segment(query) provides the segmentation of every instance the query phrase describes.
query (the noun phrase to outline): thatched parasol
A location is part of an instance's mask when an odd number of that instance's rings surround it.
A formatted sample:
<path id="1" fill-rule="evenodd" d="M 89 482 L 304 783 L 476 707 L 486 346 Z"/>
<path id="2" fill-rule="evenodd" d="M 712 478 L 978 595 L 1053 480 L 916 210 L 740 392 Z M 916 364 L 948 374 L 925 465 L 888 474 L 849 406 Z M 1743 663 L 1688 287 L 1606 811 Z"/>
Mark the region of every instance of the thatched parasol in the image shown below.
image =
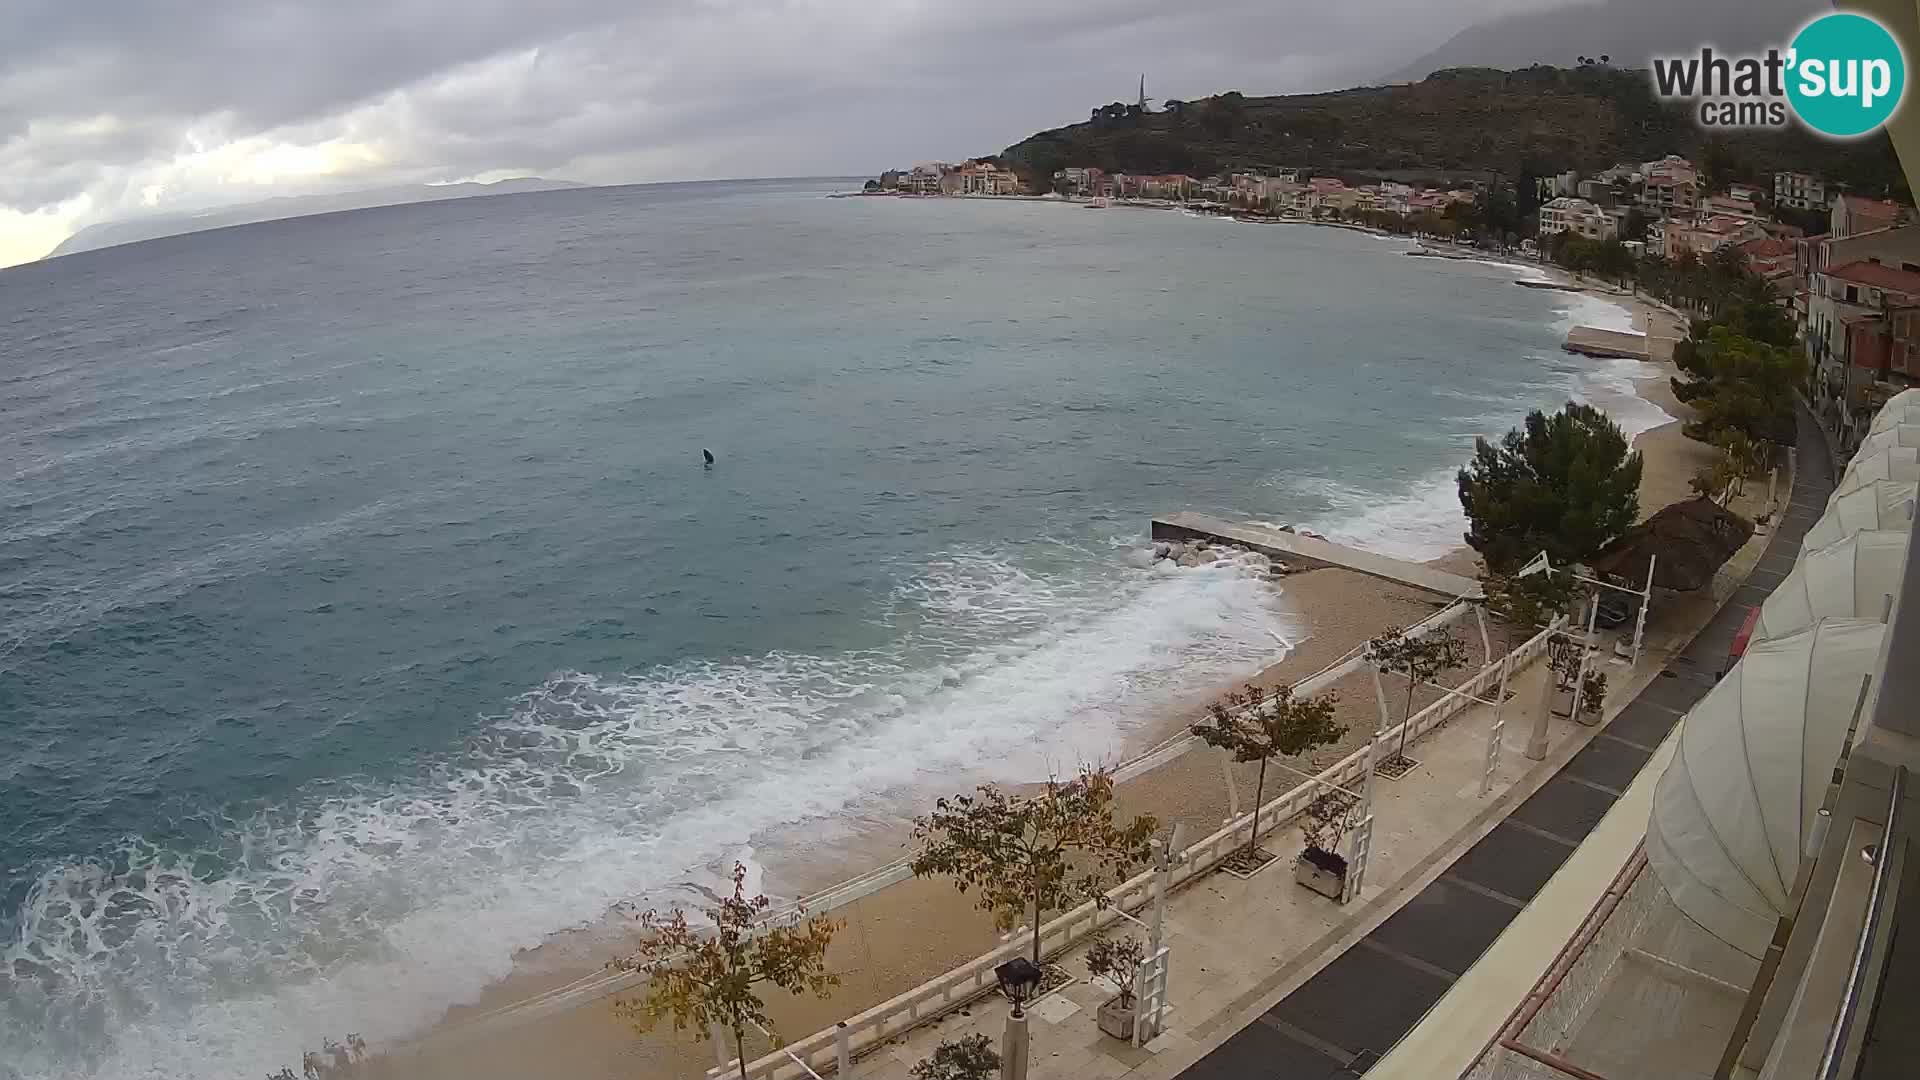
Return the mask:
<path id="1" fill-rule="evenodd" d="M 1703 496 L 1666 506 L 1648 519 L 1628 531 L 1589 562 L 1594 569 L 1637 584 L 1645 580 L 1650 557 L 1655 559 L 1654 585 L 1668 589 L 1690 591 L 1708 586 L 1719 568 L 1753 535 L 1753 523 Z"/>

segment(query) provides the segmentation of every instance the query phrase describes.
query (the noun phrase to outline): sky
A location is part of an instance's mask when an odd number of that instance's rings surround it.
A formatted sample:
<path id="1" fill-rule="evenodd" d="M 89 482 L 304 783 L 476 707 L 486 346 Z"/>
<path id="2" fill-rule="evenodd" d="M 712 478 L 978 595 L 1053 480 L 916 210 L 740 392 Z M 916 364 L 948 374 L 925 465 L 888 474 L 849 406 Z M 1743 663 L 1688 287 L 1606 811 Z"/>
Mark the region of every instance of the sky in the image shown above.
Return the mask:
<path id="1" fill-rule="evenodd" d="M 0 267 L 39 258 L 81 226 L 147 213 L 184 212 L 284 195 L 385 185 L 534 175 L 596 184 L 739 177 L 866 174 L 901 165 L 993 153 L 1035 131 L 1084 119 L 1093 106 L 1132 98 L 1143 72 L 1152 97 L 1194 98 L 1234 88 L 1252 94 L 1332 89 L 1373 81 L 1481 18 L 1567 0 L 1107 0 L 1094 4 L 1056 0 L 8 0 L 0 6 Z"/>

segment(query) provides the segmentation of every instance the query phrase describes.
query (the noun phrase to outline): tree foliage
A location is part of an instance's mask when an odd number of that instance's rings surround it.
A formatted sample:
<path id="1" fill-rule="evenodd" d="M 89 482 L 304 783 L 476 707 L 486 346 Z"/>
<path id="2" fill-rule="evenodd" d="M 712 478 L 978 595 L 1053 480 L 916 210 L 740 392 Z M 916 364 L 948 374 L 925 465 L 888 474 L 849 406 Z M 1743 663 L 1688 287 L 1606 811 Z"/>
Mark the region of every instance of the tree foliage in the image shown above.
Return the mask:
<path id="1" fill-rule="evenodd" d="M 1673 305 L 1696 312 L 1706 320 L 1724 323 L 1742 334 L 1777 346 L 1795 342 L 1795 325 L 1769 283 L 1747 269 L 1745 256 L 1734 246 L 1722 248 L 1703 259 L 1689 250 L 1670 260 L 1652 254 L 1641 259 L 1633 271 L 1640 289 Z M 1676 350 L 1676 363 L 1683 359 L 1687 345 L 1683 342 Z M 1695 337 L 1705 337 L 1704 324 L 1697 321 Z"/>
<path id="2" fill-rule="evenodd" d="M 1409 731 L 1415 692 L 1420 685 L 1431 682 L 1446 672 L 1467 662 L 1468 656 L 1466 645 L 1449 631 L 1436 631 L 1421 635 L 1412 635 L 1396 626 L 1369 641 L 1366 656 L 1381 671 L 1401 675 L 1408 682 L 1399 743 L 1394 758 L 1404 761 L 1404 750 Z"/>
<path id="3" fill-rule="evenodd" d="M 1043 915 L 1082 900 L 1105 901 L 1104 889 L 1150 857 L 1149 839 L 1158 827 L 1157 819 L 1145 814 L 1124 825 L 1116 823 L 1113 780 L 1105 770 L 1085 766 L 1073 780 L 1050 779 L 1032 795 L 1010 795 L 992 785 L 981 785 L 975 794 L 939 799 L 933 812 L 915 819 L 913 836 L 919 847 L 910 865 L 915 876 L 949 875 L 962 893 L 976 892 L 976 907 L 993 913 L 1001 930 L 1011 930 L 1024 918 L 1031 919 L 1033 963 L 1042 962 L 1040 929 Z"/>
<path id="4" fill-rule="evenodd" d="M 1191 726 L 1191 732 L 1209 745 L 1229 752 L 1238 763 L 1260 762 L 1248 852 L 1253 857 L 1259 834 L 1259 813 L 1264 795 L 1264 782 L 1269 761 L 1275 756 L 1294 757 L 1339 740 L 1347 729 L 1335 720 L 1338 696 L 1330 693 L 1314 697 L 1296 697 L 1291 686 L 1283 684 L 1269 691 L 1255 683 L 1248 683 L 1243 690 L 1228 693 L 1224 700 L 1210 704 L 1206 721 Z"/>
<path id="5" fill-rule="evenodd" d="M 1521 638 L 1529 637 L 1571 606 L 1578 590 L 1578 583 L 1568 574 L 1542 572 L 1520 577 L 1513 577 L 1488 574 L 1481 579 L 1486 608 L 1501 618 L 1508 626 L 1508 649 L 1513 648 Z"/>
<path id="6" fill-rule="evenodd" d="M 1351 814 L 1358 803 L 1358 798 L 1343 790 L 1330 788 L 1322 792 L 1303 812 L 1301 826 L 1303 838 L 1308 847 L 1332 854 L 1336 854 L 1341 840 L 1347 830 Z"/>
<path id="7" fill-rule="evenodd" d="M 977 1033 L 940 1042 L 931 1055 L 913 1066 L 910 1075 L 916 1080 L 992 1080 L 999 1075 L 1001 1060 L 989 1035 Z"/>
<path id="8" fill-rule="evenodd" d="M 1139 969 L 1146 960 L 1145 948 L 1139 940 L 1128 935 L 1117 939 L 1101 936 L 1088 946 L 1085 960 L 1090 975 L 1107 979 L 1115 986 L 1119 994 L 1119 1003 L 1122 1008 L 1130 1007 L 1135 1001 L 1134 986 Z"/>
<path id="9" fill-rule="evenodd" d="M 1570 231 L 1564 230 L 1550 235 L 1546 243 L 1545 254 L 1554 262 L 1578 273 L 1590 274 L 1613 281 L 1626 282 L 1634 277 L 1636 262 L 1635 258 L 1619 240 L 1599 240 L 1582 237 Z"/>
<path id="10" fill-rule="evenodd" d="M 1676 349 L 1676 362 L 1683 374 L 1671 381 L 1676 397 L 1693 405 L 1698 415 L 1685 429 L 1690 438 L 1722 444 L 1736 434 L 1749 441 L 1791 444 L 1795 441 L 1794 394 L 1805 375 L 1805 359 L 1798 349 L 1770 344 L 1744 335 L 1734 326 L 1718 324 L 1709 328 L 1696 324 L 1688 340 Z M 1704 341 L 1698 334 L 1705 328 Z"/>
<path id="11" fill-rule="evenodd" d="M 1581 711 L 1587 714 L 1597 716 L 1603 712 L 1608 686 L 1607 674 L 1597 669 L 1590 669 L 1586 674 L 1582 684 L 1581 699 Z"/>
<path id="12" fill-rule="evenodd" d="M 1544 549 L 1555 566 L 1584 561 L 1630 527 L 1638 517 L 1642 460 L 1620 429 L 1600 409 L 1572 402 L 1551 417 L 1537 409 L 1497 444 L 1479 438 L 1473 461 L 1457 475 L 1458 493 L 1470 526 L 1465 538 L 1495 574 L 1508 573 Z"/>
<path id="13" fill-rule="evenodd" d="M 746 866 L 736 863 L 732 872 L 732 893 L 703 912 L 707 925 L 696 927 L 679 907 L 664 915 L 651 908 L 638 916 L 643 937 L 637 951 L 608 965 L 618 970 L 644 974 L 648 980 L 645 996 L 638 1000 L 617 1000 L 614 1012 L 643 1032 L 669 1017 L 676 1032 L 692 1028 L 703 1037 L 715 1024 L 732 1032 L 742 1078 L 746 1077 L 745 1031 L 750 1024 L 769 1031 L 774 1027 L 758 988 L 767 984 L 796 995 L 809 993 L 824 999 L 841 980 L 826 969 L 825 957 L 835 931 L 843 925 L 825 917 L 796 912 L 789 920 L 775 921 L 769 911 L 772 902 L 764 895 L 746 896 Z"/>

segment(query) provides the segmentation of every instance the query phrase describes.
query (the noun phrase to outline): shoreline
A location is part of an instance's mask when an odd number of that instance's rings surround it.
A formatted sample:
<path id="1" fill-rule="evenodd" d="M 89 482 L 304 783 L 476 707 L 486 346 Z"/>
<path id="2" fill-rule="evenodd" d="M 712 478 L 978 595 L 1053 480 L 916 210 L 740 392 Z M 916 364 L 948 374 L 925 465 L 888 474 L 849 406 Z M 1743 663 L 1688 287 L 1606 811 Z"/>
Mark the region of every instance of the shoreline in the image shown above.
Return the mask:
<path id="1" fill-rule="evenodd" d="M 666 1031 L 638 1037 L 612 1015 L 610 997 L 582 1002 L 517 1027 L 482 1031 L 467 1026 L 487 1014 L 594 977 L 621 948 L 627 932 L 617 912 L 592 925 L 551 934 L 539 947 L 516 954 L 512 973 L 487 988 L 475 1003 L 457 1007 L 401 1052 L 393 1076 L 482 1078 L 530 1075 L 597 1077 L 695 1074 L 713 1061 L 710 1044 Z M 833 916 L 846 922 L 828 958 L 844 984 L 827 1003 L 775 994 L 768 1003 L 782 1033 L 795 1039 L 890 997 L 993 947 L 999 940 L 985 916 L 946 881 L 906 879 L 834 909 Z M 1342 570 L 1324 569 L 1292 574 L 1278 581 L 1280 602 L 1304 632 L 1285 657 L 1251 676 L 1263 685 L 1296 681 L 1391 625 L 1408 625 L 1444 605 L 1442 599 Z M 1635 327 L 1649 336 L 1652 373 L 1633 377 L 1633 396 L 1660 409 L 1669 418 L 1632 436 L 1645 461 L 1641 488 L 1642 516 L 1691 494 L 1686 481 L 1712 451 L 1683 437 L 1679 418 L 1686 414 L 1669 390 L 1672 344 L 1685 325 L 1649 302 L 1568 279 L 1582 292 L 1628 310 Z M 764 871 L 786 894 L 811 895 L 902 856 L 910 824 L 867 817 L 845 823 L 844 834 L 823 842 L 815 826 L 787 826 L 755 842 L 766 852 Z M 1119 786 L 1122 815 L 1151 811 L 1205 835 L 1228 813 L 1221 755 L 1205 750 L 1181 756 Z M 1352 674 L 1335 685 L 1348 737 L 1291 766 L 1309 770 L 1330 763 L 1362 743 L 1375 714 L 1371 678 Z M 1126 760 L 1185 730 L 1228 685 L 1192 694 L 1139 728 L 1121 746 Z M 1462 545 L 1427 563 L 1471 576 L 1478 574 L 1478 559 Z M 1251 801 L 1256 765 L 1228 766 L 1244 802 Z M 1476 659 L 1480 653 L 1477 631 L 1456 627 Z M 1414 697 L 1416 710 L 1439 695 L 1425 690 Z M 1557 268 L 1542 266 L 1537 271 L 1567 279 Z"/>

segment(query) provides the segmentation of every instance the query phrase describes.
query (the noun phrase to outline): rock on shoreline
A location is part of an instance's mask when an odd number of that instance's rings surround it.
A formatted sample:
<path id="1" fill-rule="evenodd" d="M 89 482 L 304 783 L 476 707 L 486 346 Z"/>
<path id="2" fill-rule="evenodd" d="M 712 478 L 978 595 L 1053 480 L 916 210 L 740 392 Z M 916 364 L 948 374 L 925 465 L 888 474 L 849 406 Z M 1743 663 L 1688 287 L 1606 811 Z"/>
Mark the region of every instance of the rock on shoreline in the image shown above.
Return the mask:
<path id="1" fill-rule="evenodd" d="M 1248 549 L 1232 545 L 1202 540 L 1158 541 L 1153 544 L 1153 559 L 1156 564 L 1164 563 L 1176 568 L 1193 568 L 1205 566 L 1236 565 L 1273 577 L 1282 577 L 1292 572 L 1290 566 L 1282 561 Z"/>

